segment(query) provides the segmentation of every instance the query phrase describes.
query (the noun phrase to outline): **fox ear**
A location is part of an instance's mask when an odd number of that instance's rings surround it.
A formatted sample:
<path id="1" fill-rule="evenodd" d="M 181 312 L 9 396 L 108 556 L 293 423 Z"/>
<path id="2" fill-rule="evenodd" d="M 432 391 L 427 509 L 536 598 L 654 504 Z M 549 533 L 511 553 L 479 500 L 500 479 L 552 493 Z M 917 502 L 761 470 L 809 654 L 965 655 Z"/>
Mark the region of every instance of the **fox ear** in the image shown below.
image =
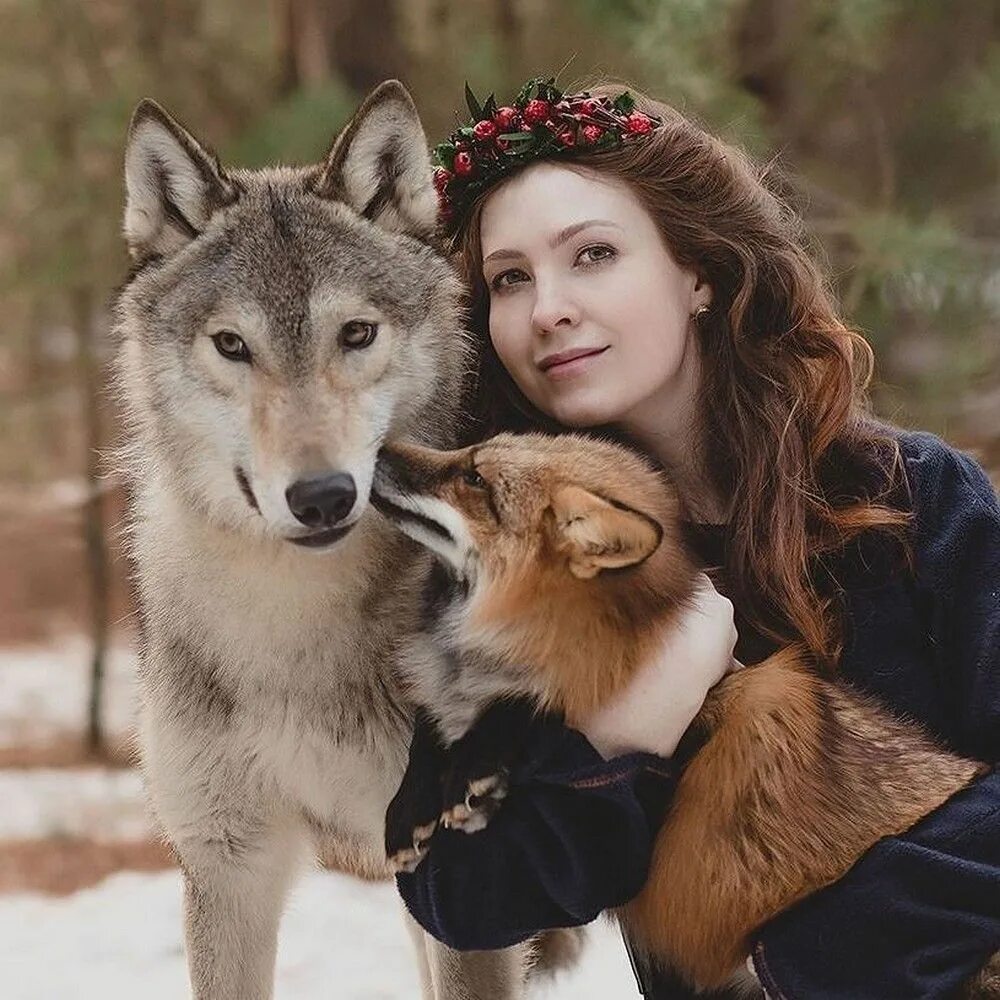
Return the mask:
<path id="1" fill-rule="evenodd" d="M 191 135 L 154 101 L 145 99 L 137 106 L 129 126 L 125 157 L 126 201 L 124 232 L 132 256 L 139 260 L 155 254 L 170 254 L 200 234 L 216 210 L 236 200 L 237 189 L 223 174 L 215 156 L 203 148 Z"/>
<path id="2" fill-rule="evenodd" d="M 624 568 L 642 562 L 659 546 L 663 533 L 656 522 L 632 509 L 618 506 L 579 486 L 569 484 L 558 487 L 553 494 L 550 509 L 553 516 L 552 528 L 556 545 L 568 555 L 570 571 L 579 578 L 590 579 L 604 569 Z"/>
<path id="3" fill-rule="evenodd" d="M 437 200 L 432 181 L 432 171 L 425 133 L 410 95 L 399 81 L 385 81 L 371 93 L 338 137 L 315 183 L 314 190 L 320 196 L 345 202 L 366 218 L 391 231 L 429 237 L 436 227 Z"/>

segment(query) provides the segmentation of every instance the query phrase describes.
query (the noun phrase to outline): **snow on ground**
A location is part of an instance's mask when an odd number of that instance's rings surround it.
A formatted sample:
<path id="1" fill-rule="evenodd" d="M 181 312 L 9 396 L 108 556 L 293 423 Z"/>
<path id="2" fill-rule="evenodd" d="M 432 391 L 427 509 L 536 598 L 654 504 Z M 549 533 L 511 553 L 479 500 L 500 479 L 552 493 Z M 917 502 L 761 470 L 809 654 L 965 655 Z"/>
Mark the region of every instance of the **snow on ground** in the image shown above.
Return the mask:
<path id="1" fill-rule="evenodd" d="M 180 876 L 175 870 L 156 874 L 122 873 L 70 896 L 0 895 L 0 963 L 3 1000 L 46 1000 L 60 996 L 84 1000 L 173 1000 L 188 995 L 182 937 Z M 407 1000 L 420 996 L 415 961 L 393 884 L 367 884 L 337 873 L 312 872 L 296 888 L 281 928 L 275 1000 L 336 997 L 340 1000 Z M 149 836 L 152 826 L 144 808 L 141 784 L 135 771 L 85 767 L 0 770 L 0 851 L 3 841 L 66 836 L 105 841 L 132 841 Z M 86 699 L 89 650 L 83 637 L 70 637 L 49 648 L 0 651 L 0 746 L 32 746 L 82 730 Z M 613 1000 L 638 996 L 617 929 L 603 922 L 593 926 L 582 961 L 553 984 L 535 991 L 532 1000 Z M 125 735 L 133 719 L 135 654 L 125 645 L 112 648 L 104 706 L 110 734 Z"/>
<path id="2" fill-rule="evenodd" d="M 181 934 L 181 886 L 177 872 L 152 875 L 118 874 L 93 888 L 62 899 L 24 895 L 0 897 L 0 966 L 4 971 L 4 1000 L 46 1000 L 63 996 L 87 1000 L 175 1000 L 188 994 Z M 414 956 L 392 885 L 368 885 L 341 874 L 314 872 L 295 891 L 283 921 L 277 963 L 275 1000 L 307 1000 L 335 997 L 339 1000 L 409 1000 L 420 996 Z M 611 924 L 602 922 L 590 928 L 588 945 L 578 966 L 531 995 L 538 1000 L 617 1000 L 638 995 L 617 930 Z"/>
<path id="3" fill-rule="evenodd" d="M 82 732 L 86 712 L 89 680 L 90 644 L 84 636 L 68 635 L 52 646 L 5 649 L 0 652 L 0 746 L 34 746 L 69 733 Z M 135 704 L 134 685 L 136 659 L 133 648 L 119 643 L 109 648 L 102 705 L 107 732 L 113 737 L 124 735 L 132 725 Z"/>
<path id="4" fill-rule="evenodd" d="M 88 767 L 84 768 L 0 770 L 0 839 L 25 839 L 59 836 L 72 836 L 103 842 L 144 840 L 154 835 L 151 819 L 146 807 L 141 781 L 136 771 Z"/>

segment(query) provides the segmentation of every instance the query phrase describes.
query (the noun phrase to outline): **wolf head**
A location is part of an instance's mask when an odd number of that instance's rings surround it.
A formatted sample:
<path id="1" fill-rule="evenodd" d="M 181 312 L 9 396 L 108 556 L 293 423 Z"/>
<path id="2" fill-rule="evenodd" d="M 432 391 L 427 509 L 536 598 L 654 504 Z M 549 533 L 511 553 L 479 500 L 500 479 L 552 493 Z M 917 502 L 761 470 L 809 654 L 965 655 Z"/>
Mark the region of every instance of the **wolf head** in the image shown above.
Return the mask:
<path id="1" fill-rule="evenodd" d="M 378 450 L 385 436 L 406 433 L 442 445 L 450 439 L 466 356 L 457 276 L 432 241 L 437 209 L 425 136 L 408 93 L 393 80 L 372 93 L 337 139 L 325 160 L 315 167 L 227 171 L 193 136 L 150 100 L 138 105 L 129 129 L 125 163 L 127 198 L 123 231 L 136 266 L 117 303 L 119 337 L 118 381 L 133 434 L 127 463 L 140 488 L 147 479 L 178 493 L 189 506 L 224 527 L 324 549 L 352 528 L 366 508 Z"/>

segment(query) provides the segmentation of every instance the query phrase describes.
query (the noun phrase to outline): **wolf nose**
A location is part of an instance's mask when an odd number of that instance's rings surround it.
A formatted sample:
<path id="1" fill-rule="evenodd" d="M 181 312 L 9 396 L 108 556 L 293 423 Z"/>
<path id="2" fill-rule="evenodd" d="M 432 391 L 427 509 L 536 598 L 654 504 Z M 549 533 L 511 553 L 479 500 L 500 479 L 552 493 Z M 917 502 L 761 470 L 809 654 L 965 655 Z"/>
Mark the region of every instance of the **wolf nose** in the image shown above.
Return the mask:
<path id="1" fill-rule="evenodd" d="M 306 526 L 312 528 L 330 527 L 342 521 L 351 512 L 357 497 L 355 482 L 350 474 L 342 472 L 330 474 L 298 481 L 292 484 L 285 493 L 289 508 L 295 517 Z"/>

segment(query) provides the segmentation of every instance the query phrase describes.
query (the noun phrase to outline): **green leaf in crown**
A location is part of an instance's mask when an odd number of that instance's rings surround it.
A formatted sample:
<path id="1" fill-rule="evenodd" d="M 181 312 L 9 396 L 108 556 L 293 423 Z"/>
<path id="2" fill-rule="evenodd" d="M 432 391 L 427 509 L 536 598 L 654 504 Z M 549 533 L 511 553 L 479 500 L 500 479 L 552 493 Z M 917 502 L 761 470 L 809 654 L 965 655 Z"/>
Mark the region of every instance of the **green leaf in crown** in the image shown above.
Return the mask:
<path id="1" fill-rule="evenodd" d="M 442 226 L 455 227 L 465 206 L 507 174 L 540 158 L 582 155 L 619 147 L 623 142 L 635 140 L 661 126 L 661 120 L 637 111 L 635 98 L 627 91 L 614 98 L 581 93 L 566 95 L 555 85 L 555 77 L 535 77 L 522 86 L 511 106 L 499 106 L 493 92 L 481 103 L 467 83 L 464 92 L 472 121 L 455 129 L 446 141 L 434 147 L 431 158 L 436 166 L 434 182 L 440 201 Z"/>
<path id="2" fill-rule="evenodd" d="M 465 87 L 465 94 L 467 106 L 474 121 L 480 121 L 483 117 L 483 110 L 470 87 L 467 81 Z"/>

